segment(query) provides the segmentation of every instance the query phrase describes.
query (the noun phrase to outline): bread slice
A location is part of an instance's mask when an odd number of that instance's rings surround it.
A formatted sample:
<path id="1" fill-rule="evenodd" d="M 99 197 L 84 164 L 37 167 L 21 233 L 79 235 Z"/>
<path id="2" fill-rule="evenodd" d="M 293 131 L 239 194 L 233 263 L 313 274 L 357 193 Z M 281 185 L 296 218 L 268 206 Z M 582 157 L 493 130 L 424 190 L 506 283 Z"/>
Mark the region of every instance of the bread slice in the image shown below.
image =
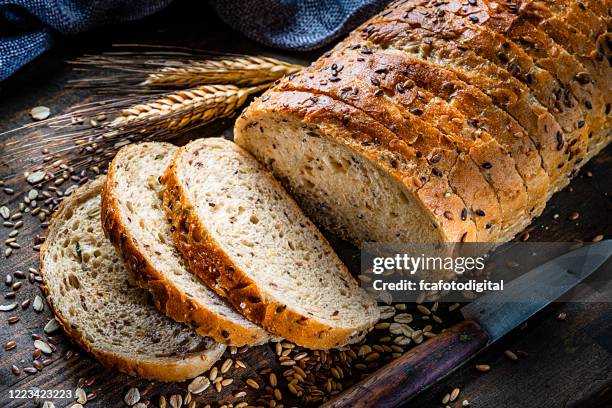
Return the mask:
<path id="1" fill-rule="evenodd" d="M 255 345 L 269 341 L 268 333 L 242 316 L 190 272 L 185 262 L 176 248 L 172 239 L 171 227 L 163 210 L 159 193 L 161 186 L 159 179 L 179 148 L 167 143 L 143 143 L 122 148 L 111 163 L 102 199 L 102 225 L 108 237 L 125 260 L 128 269 L 138 285 L 150 291 L 159 310 L 176 321 L 187 323 L 203 336 L 209 336 L 219 342 L 234 346 Z"/>
<path id="2" fill-rule="evenodd" d="M 225 346 L 198 335 L 187 327 L 168 319 L 155 309 L 146 291 L 131 286 L 123 263 L 110 242 L 105 238 L 100 221 L 100 196 L 105 180 L 103 176 L 75 191 L 65 200 L 55 214 L 49 229 L 46 241 L 40 252 L 40 270 L 43 280 L 45 293 L 58 321 L 72 339 L 106 366 L 131 375 L 162 381 L 181 381 L 194 377 L 210 368 L 223 354 Z"/>
<path id="3" fill-rule="evenodd" d="M 225 297 L 245 316 L 271 332 L 303 346 L 318 349 L 328 349 L 356 341 L 376 322 L 379 316 L 377 305 L 365 291 L 361 289 L 321 234 L 274 178 L 248 153 L 230 141 L 218 138 L 196 140 L 181 148 L 162 178 L 164 204 L 175 228 L 174 234 L 175 242 L 194 272 L 219 294 Z"/>

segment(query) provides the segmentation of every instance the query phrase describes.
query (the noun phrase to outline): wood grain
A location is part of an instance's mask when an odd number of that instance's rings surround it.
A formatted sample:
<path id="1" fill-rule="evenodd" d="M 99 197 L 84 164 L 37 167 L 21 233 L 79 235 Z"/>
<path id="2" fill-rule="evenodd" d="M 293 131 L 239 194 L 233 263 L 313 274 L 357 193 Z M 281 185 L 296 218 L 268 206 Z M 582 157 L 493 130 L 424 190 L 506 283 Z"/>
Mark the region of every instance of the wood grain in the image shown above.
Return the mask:
<path id="1" fill-rule="evenodd" d="M 601 406 L 610 401 L 612 390 L 612 306 L 601 298 L 593 297 L 593 303 L 556 303 L 529 321 L 526 327 L 515 331 L 478 357 L 476 361 L 491 364 L 491 372 L 484 374 L 476 372 L 471 365 L 464 367 L 409 403 L 411 407 L 438 407 L 443 396 L 456 386 L 462 389 L 459 399 L 451 406 L 458 407 L 463 399 L 469 400 L 472 407 L 507 406 L 537 407 L 580 406 Z M 264 52 L 302 63 L 314 60 L 319 54 L 279 54 L 261 47 L 238 35 L 216 20 L 203 22 L 203 16 L 213 14 L 206 6 L 179 0 L 160 15 L 124 26 L 95 31 L 79 37 L 61 39 L 56 48 L 0 85 L 0 132 L 29 123 L 29 110 L 36 105 L 47 105 L 57 114 L 76 102 L 94 98 L 87 92 L 66 90 L 67 81 L 76 75 L 61 61 L 86 53 L 92 53 L 107 49 L 110 43 L 161 43 L 237 52 L 256 53 Z M 154 384 L 107 370 L 85 354 L 80 353 L 61 333 L 52 335 L 58 349 L 50 356 L 51 364 L 32 375 L 14 375 L 9 367 L 14 364 L 22 369 L 31 365 L 33 349 L 32 333 L 44 336 L 41 329 L 51 317 L 48 307 L 36 314 L 30 304 L 29 309 L 0 314 L 0 407 L 34 406 L 31 400 L 10 400 L 8 390 L 35 388 L 75 389 L 80 379 L 93 379 L 94 383 L 84 388 L 98 397 L 86 404 L 88 408 L 123 407 L 122 397 L 129 386 L 139 386 L 146 399 L 157 401 L 158 395 L 185 394 L 186 384 Z M 589 240 L 599 234 L 612 237 L 612 176 L 612 148 L 608 148 L 585 167 L 568 188 L 554 196 L 543 215 L 529 227 L 531 240 L 556 241 Z M 234 384 L 218 394 L 211 388 L 197 398 L 198 402 L 219 405 L 235 401 L 231 394 L 244 386 L 245 378 L 254 378 L 263 383 L 262 371 L 270 368 L 280 375 L 285 368 L 278 365 L 274 350 L 269 346 L 262 346 L 236 356 L 247 363 L 248 368 L 233 372 Z M 23 247 L 6 260 L 0 253 L 0 280 L 18 270 L 27 272 L 30 267 L 38 269 L 37 253 L 31 249 L 34 235 L 43 233 L 37 220 L 27 215 L 17 240 Z M 0 136 L 0 180 L 13 173 L 23 172 L 37 157 L 25 157 L 8 166 L 2 148 L 11 140 L 24 145 L 35 139 L 35 134 Z M 0 281 L 0 304 L 31 299 L 41 292 L 37 284 L 25 279 L 14 300 L 4 298 L 11 289 Z M 354 248 L 330 238 L 343 259 L 355 270 L 359 268 L 359 253 Z M 231 119 L 208 125 L 204 134 L 231 133 Z M 0 193 L 0 204 L 15 209 L 22 198 L 16 194 L 11 196 Z M 523 350 L 529 354 L 516 362 L 510 361 L 503 356 L 504 349 Z M 358 371 L 341 381 L 345 389 L 361 376 Z M 610 275 L 611 266 L 607 265 L 592 280 L 603 279 Z M 581 217 L 572 223 L 566 219 L 571 211 L 578 211 Z M 4 241 L 12 229 L 0 227 L 0 240 Z M 5 352 L 3 345 L 12 340 L 17 342 L 16 348 Z M 248 400 L 254 403 L 263 392 L 249 392 Z M 287 407 L 298 403 L 286 394 L 282 400 Z M 451 314 L 443 316 L 448 326 L 459 318 Z M 20 321 L 9 326 L 7 317 L 18 314 Z M 58 407 L 69 406 L 69 400 L 54 400 Z M 181 143 L 202 133 L 194 133 L 175 141 Z M 555 319 L 559 312 L 568 313 L 565 322 Z M 78 353 L 69 360 L 63 358 L 69 349 Z M 28 188 L 24 183 L 9 186 L 19 191 Z M 381 358 L 380 367 L 391 359 Z"/>

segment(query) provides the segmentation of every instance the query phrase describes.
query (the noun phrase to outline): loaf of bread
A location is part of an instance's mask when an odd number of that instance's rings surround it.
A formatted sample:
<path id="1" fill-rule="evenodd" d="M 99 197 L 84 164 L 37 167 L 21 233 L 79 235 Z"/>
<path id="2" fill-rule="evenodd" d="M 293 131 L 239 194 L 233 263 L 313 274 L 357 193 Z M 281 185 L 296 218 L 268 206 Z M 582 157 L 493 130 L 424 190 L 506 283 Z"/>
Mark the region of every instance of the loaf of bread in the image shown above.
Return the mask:
<path id="1" fill-rule="evenodd" d="M 609 144 L 612 138 L 610 116 L 612 75 L 608 7 L 596 0 L 581 2 L 542 0 L 517 0 L 512 2 L 399 0 L 350 34 L 346 39 L 307 68 L 284 79 L 249 106 L 236 122 L 234 140 L 270 168 L 319 224 L 357 244 L 367 241 L 398 242 L 489 242 L 495 244 L 510 240 L 542 212 L 549 198 L 565 186 L 583 164 Z"/>
<path id="2" fill-rule="evenodd" d="M 192 271 L 221 296 L 227 299 L 241 314 L 270 332 L 302 346 L 317 349 L 327 349 L 358 341 L 378 319 L 379 311 L 375 301 L 359 286 L 323 236 L 271 174 L 247 152 L 230 141 L 221 138 L 198 139 L 181 148 L 161 177 L 163 203 L 173 227 L 174 242 Z"/>
<path id="3" fill-rule="evenodd" d="M 127 146 L 121 149 L 110 164 L 107 180 L 102 197 L 101 219 L 105 232 L 126 263 L 128 270 L 138 285 L 150 291 L 159 310 L 173 319 L 190 325 L 201 335 L 208 336 L 221 343 L 234 346 L 255 345 L 269 341 L 268 333 L 242 316 L 191 273 L 174 244 L 170 225 L 165 215 L 159 195 L 161 184 L 159 179 L 179 148 L 170 144 L 149 142 Z"/>
<path id="4" fill-rule="evenodd" d="M 100 196 L 106 179 L 102 177 L 81 187 L 64 200 L 60 208 L 56 211 L 40 254 L 43 288 L 57 320 L 72 339 L 106 366 L 133 375 L 160 381 L 181 381 L 194 377 L 210 368 L 223 354 L 225 346 L 197 334 L 186 326 L 171 320 L 157 311 L 146 291 L 131 285 L 122 260 L 105 236 L 100 223 Z"/>

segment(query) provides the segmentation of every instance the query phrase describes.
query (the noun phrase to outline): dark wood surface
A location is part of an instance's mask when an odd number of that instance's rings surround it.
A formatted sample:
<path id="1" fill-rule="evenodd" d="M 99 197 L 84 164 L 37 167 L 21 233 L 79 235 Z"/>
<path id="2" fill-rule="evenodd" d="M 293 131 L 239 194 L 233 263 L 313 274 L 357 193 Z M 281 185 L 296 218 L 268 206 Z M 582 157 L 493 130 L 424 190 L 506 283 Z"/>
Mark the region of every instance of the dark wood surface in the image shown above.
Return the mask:
<path id="1" fill-rule="evenodd" d="M 576 290 L 587 291 L 590 303 L 563 302 L 553 304 L 473 360 L 491 365 L 491 372 L 478 373 L 471 362 L 410 402 L 409 407 L 440 407 L 442 398 L 455 387 L 462 389 L 459 398 L 448 405 L 456 407 L 467 399 L 472 407 L 516 407 L 612 406 L 612 307 L 604 294 L 592 293 L 587 286 Z M 43 105 L 58 113 L 75 103 L 92 98 L 88 91 L 76 91 L 66 88 L 67 81 L 75 75 L 63 61 L 84 54 L 107 50 L 111 43 L 168 44 L 246 53 L 265 53 L 305 63 L 315 59 L 321 51 L 308 53 L 287 53 L 266 49 L 246 39 L 210 17 L 213 13 L 204 6 L 180 0 L 164 12 L 143 21 L 99 30 L 76 37 L 59 39 L 55 48 L 0 85 L 0 132 L 32 122 L 27 112 L 34 106 Z M 33 349 L 32 333 L 42 334 L 42 328 L 51 316 L 48 306 L 40 313 L 35 313 L 30 305 L 28 309 L 0 313 L 0 407 L 34 406 L 31 400 L 10 400 L 9 390 L 33 388 L 75 389 L 80 379 L 94 379 L 93 384 L 86 386 L 86 390 L 97 394 L 97 398 L 87 403 L 87 407 L 121 407 L 123 394 L 130 385 L 149 390 L 145 398 L 155 401 L 160 394 L 184 393 L 185 384 L 155 384 L 118 374 L 104 368 L 74 347 L 62 334 L 54 335 L 58 350 L 49 357 L 51 364 L 32 376 L 23 373 L 23 367 L 31 366 Z M 528 229 L 531 240 L 546 241 L 590 240 L 599 234 L 612 237 L 612 148 L 609 148 L 583 168 L 568 188 L 554 196 L 543 215 Z M 196 400 L 218 406 L 232 401 L 231 392 L 240 389 L 246 377 L 261 378 L 260 372 L 270 367 L 277 372 L 282 371 L 276 362 L 273 347 L 263 346 L 239 355 L 249 368 L 234 372 L 235 384 L 219 395 L 210 389 Z M 0 253 L 0 278 L 4 281 L 6 275 L 38 267 L 37 252 L 32 250 L 34 235 L 44 233 L 39 222 L 27 215 L 17 240 L 23 247 L 7 259 Z M 13 140 L 24 145 L 38 136 L 22 133 L 3 137 L 0 141 L 0 181 L 12 174 L 22 172 L 41 157 L 31 155 L 9 165 L 4 146 Z M 37 282 L 29 283 L 28 279 L 15 279 L 24 282 L 13 300 L 4 298 L 11 289 L 0 281 L 0 304 L 32 300 L 40 291 Z M 355 250 L 342 243 L 335 244 L 346 263 L 353 264 L 359 260 Z M 7 205 L 14 211 L 22 198 L 21 194 L 7 195 L 0 192 L 0 206 Z M 612 269 L 609 263 L 590 279 L 591 288 L 606 281 Z M 206 133 L 228 132 L 232 124 L 230 119 L 207 126 Z M 512 361 L 503 355 L 506 348 L 517 352 L 520 360 Z M 4 241 L 12 229 L 0 227 L 0 240 Z M 67 361 L 63 358 L 68 349 L 80 354 Z M 568 215 L 576 210 L 581 215 L 576 221 L 568 221 Z M 18 344 L 14 349 L 5 351 L 3 346 L 11 340 Z M 8 324 L 7 319 L 15 314 L 21 318 L 17 323 Z M 54 400 L 58 407 L 69 406 L 69 400 Z M 15 375 L 10 371 L 13 364 L 22 369 L 21 374 Z M 22 183 L 5 187 L 22 190 L 28 187 Z M 449 324 L 461 318 L 456 314 L 446 318 Z M 298 405 L 287 396 L 286 406 Z M 560 313 L 566 313 L 565 321 L 557 318 Z M 342 385 L 348 387 L 351 381 L 347 378 Z M 255 401 L 256 395 L 250 394 L 249 401 Z"/>

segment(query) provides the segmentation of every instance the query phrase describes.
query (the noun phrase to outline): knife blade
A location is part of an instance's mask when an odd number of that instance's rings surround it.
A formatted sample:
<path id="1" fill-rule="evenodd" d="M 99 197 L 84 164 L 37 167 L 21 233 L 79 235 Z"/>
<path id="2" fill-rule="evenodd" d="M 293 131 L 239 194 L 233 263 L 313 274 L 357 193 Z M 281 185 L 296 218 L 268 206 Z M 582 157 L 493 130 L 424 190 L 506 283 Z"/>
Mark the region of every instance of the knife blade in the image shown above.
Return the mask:
<path id="1" fill-rule="evenodd" d="M 398 407 L 446 376 L 465 363 L 481 351 L 581 282 L 606 262 L 612 253 L 612 239 L 585 246 L 556 258 L 537 267 L 506 285 L 504 291 L 486 294 L 460 310 L 466 320 L 446 330 L 428 341 L 414 348 L 322 406 L 326 408 L 367 408 L 371 407 L 384 408 Z"/>
<path id="2" fill-rule="evenodd" d="M 461 313 L 466 319 L 476 321 L 489 336 L 492 342 L 494 342 L 522 323 L 549 304 L 557 299 L 584 280 L 607 260 L 612 252 L 612 239 L 591 244 L 567 253 L 537 267 L 508 283 L 503 291 L 486 294 L 460 309 Z"/>

